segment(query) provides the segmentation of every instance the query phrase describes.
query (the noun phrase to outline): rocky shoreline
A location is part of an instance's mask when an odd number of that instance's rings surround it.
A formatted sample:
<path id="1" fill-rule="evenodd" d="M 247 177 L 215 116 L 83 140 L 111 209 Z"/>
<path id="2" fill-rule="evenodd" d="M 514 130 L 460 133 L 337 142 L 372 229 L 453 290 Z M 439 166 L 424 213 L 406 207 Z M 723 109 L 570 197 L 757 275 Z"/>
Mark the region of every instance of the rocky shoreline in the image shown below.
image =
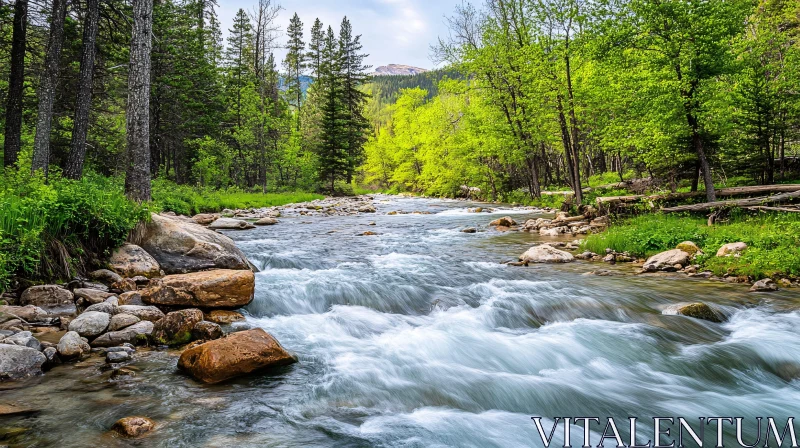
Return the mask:
<path id="1" fill-rule="evenodd" d="M 236 310 L 249 304 L 254 299 L 256 269 L 228 236 L 220 232 L 280 224 L 281 217 L 317 217 L 377 214 L 373 196 L 329 198 L 306 203 L 199 215 L 189 217 L 170 214 L 152 214 L 150 222 L 140 224 L 130 236 L 129 241 L 112 254 L 105 269 L 100 269 L 62 285 L 36 285 L 17 294 L 3 294 L 0 304 L 0 381 L 20 381 L 43 374 L 57 365 L 102 357 L 113 377 L 127 375 L 126 365 L 136 359 L 139 352 L 169 348 L 181 350 L 176 369 L 204 384 L 216 384 L 244 374 L 298 362 L 296 357 L 264 330 L 244 325 L 245 316 Z M 717 278 L 693 262 L 700 252 L 690 241 L 645 260 L 609 250 L 604 254 L 580 252 L 580 240 L 564 241 L 555 238 L 532 246 L 508 265 L 525 266 L 535 263 L 567 263 L 578 260 L 631 265 L 639 268 L 635 273 L 668 273 L 740 283 L 740 278 Z M 555 210 L 531 208 L 524 209 L 553 215 L 552 219 L 539 218 L 517 223 L 510 215 L 494 220 L 483 228 L 468 227 L 461 230 L 464 234 L 485 231 L 536 233 L 541 236 L 567 238 L 602 231 L 608 226 L 608 217 L 596 217 L 592 210 L 575 217 Z M 120 420 L 109 430 L 122 437 L 140 437 L 159 425 L 145 416 L 130 416 Z M 699 301 L 664 311 L 720 323 L 725 316 Z M 774 291 L 781 287 L 793 287 L 792 281 L 764 279 L 751 286 L 753 291 Z M 748 247 L 735 241 L 720 248 L 716 256 L 737 256 Z M 17 415 L 21 404 L 0 402 L 0 415 Z M 431 213 L 418 211 L 391 210 L 386 215 Z M 496 210 L 478 207 L 467 211 L 478 214 Z M 586 274 L 610 275 L 607 270 L 599 269 Z M 370 231 L 362 235 L 377 235 Z"/>

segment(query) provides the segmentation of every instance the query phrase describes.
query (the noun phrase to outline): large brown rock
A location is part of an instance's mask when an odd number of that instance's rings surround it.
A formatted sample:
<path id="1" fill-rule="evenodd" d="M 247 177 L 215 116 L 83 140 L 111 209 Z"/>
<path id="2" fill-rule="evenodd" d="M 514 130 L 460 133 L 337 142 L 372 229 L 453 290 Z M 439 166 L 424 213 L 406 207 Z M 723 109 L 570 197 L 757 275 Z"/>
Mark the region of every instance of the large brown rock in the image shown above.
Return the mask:
<path id="1" fill-rule="evenodd" d="M 178 367 L 200 381 L 210 384 L 218 383 L 234 377 L 249 373 L 263 368 L 281 366 L 297 362 L 297 358 L 285 350 L 275 338 L 261 328 L 250 330 L 234 333 L 224 338 L 204 343 L 185 350 L 181 355 L 178 363 Z"/>
<path id="2" fill-rule="evenodd" d="M 153 430 L 156 425 L 154 421 L 146 417 L 134 416 L 130 417 L 126 417 L 119 420 L 112 426 L 112 430 L 124 437 L 133 438 L 138 438 Z"/>
<path id="3" fill-rule="evenodd" d="M 214 270 L 185 274 L 170 275 L 158 280 L 154 280 L 147 289 L 140 291 L 144 302 L 156 305 L 169 306 L 186 306 L 204 308 L 234 308 L 246 305 L 252 301 L 254 292 L 255 280 L 253 272 L 248 270 Z"/>
<path id="4" fill-rule="evenodd" d="M 158 308 L 154 306 L 140 305 L 120 305 L 115 308 L 116 314 L 127 314 L 135 316 L 144 321 L 156 322 L 165 316 L 163 312 Z"/>
<path id="5" fill-rule="evenodd" d="M 149 278 L 159 276 L 161 269 L 157 260 L 150 255 L 147 251 L 138 245 L 126 243 L 114 251 L 109 261 L 109 267 L 115 272 L 124 277 L 144 276 Z"/>
<path id="6" fill-rule="evenodd" d="M 198 224 L 180 221 L 159 215 L 153 214 L 150 222 L 146 224 L 134 241 L 156 259 L 166 274 L 173 274 L 191 272 L 207 269 L 252 269 L 245 256 L 238 248 L 230 238 L 208 229 Z"/>
<path id="7" fill-rule="evenodd" d="M 496 226 L 511 227 L 517 225 L 517 222 L 510 217 L 506 216 L 495 220 L 489 223 L 490 226 Z"/>
<path id="8" fill-rule="evenodd" d="M 219 214 L 202 213 L 196 215 L 192 217 L 192 220 L 198 224 L 205 226 L 207 226 L 215 221 L 222 216 Z"/>
<path id="9" fill-rule="evenodd" d="M 156 343 L 172 346 L 186 344 L 192 340 L 192 331 L 197 323 L 203 321 L 203 312 L 197 309 L 186 309 L 167 313 L 166 316 L 155 323 L 151 338 Z"/>
<path id="10" fill-rule="evenodd" d="M 213 310 L 205 314 L 205 320 L 215 323 L 220 324 L 229 324 L 240 321 L 244 321 L 246 318 L 242 314 L 235 311 L 221 310 Z"/>
<path id="11" fill-rule="evenodd" d="M 66 306 L 72 306 L 74 303 L 74 295 L 68 290 L 56 285 L 41 285 L 30 287 L 23 292 L 20 298 L 21 305 L 32 305 L 43 308 L 56 308 Z"/>
<path id="12" fill-rule="evenodd" d="M 47 319 L 49 314 L 43 309 L 33 305 L 21 306 L 14 306 L 0 305 L 0 313 L 12 315 L 28 322 L 39 322 Z"/>

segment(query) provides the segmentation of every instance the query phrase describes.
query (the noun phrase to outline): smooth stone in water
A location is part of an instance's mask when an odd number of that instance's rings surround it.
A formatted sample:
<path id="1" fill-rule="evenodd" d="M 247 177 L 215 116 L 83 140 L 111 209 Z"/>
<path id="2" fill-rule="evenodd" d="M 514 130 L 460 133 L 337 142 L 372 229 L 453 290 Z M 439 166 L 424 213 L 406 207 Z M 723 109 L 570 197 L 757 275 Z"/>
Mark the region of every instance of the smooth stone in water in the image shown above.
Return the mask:
<path id="1" fill-rule="evenodd" d="M 127 351 L 121 350 L 119 351 L 111 351 L 107 352 L 106 357 L 106 362 L 111 363 L 118 363 L 130 361 L 132 358 L 131 354 Z"/>
<path id="2" fill-rule="evenodd" d="M 750 289 L 751 292 L 767 292 L 776 291 L 779 289 L 777 285 L 773 280 L 769 278 L 765 278 L 754 283 Z"/>
<path id="3" fill-rule="evenodd" d="M 47 360 L 46 356 L 38 350 L 29 347 L 9 344 L 0 344 L 0 381 L 18 379 L 40 374 L 42 373 L 42 366 Z"/>
<path id="4" fill-rule="evenodd" d="M 537 263 L 565 263 L 574 261 L 573 255 L 567 252 L 556 249 L 546 244 L 542 244 L 537 246 L 532 247 L 520 256 L 520 260 L 524 262 Z"/>
<path id="5" fill-rule="evenodd" d="M 82 338 L 76 331 L 70 331 L 62 336 L 57 346 L 58 353 L 65 359 L 70 359 L 78 357 L 86 353 L 89 353 L 91 349 L 89 345 L 84 338 Z"/>
<path id="6" fill-rule="evenodd" d="M 257 220 L 254 224 L 259 226 L 274 225 L 278 223 L 279 222 L 275 219 L 270 217 L 267 217 Z"/>
<path id="7" fill-rule="evenodd" d="M 126 417 L 119 420 L 112 426 L 112 430 L 124 437 L 133 438 L 138 438 L 153 430 L 156 426 L 154 421 L 146 417 L 134 416 L 130 417 Z"/>
<path id="8" fill-rule="evenodd" d="M 242 230 L 251 229 L 255 227 L 255 226 L 246 221 L 232 218 L 220 218 L 208 225 L 208 229 L 219 230 Z"/>

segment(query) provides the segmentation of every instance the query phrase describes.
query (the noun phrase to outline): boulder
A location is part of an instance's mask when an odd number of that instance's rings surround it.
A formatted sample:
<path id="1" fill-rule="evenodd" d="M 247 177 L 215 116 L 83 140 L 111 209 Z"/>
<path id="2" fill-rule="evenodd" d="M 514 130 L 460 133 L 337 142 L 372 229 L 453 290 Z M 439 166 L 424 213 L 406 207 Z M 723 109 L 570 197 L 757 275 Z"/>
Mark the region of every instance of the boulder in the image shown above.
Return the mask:
<path id="1" fill-rule="evenodd" d="M 185 350 L 181 355 L 178 363 L 178 367 L 200 381 L 210 384 L 218 383 L 234 377 L 249 373 L 264 368 L 282 366 L 297 362 L 297 358 L 285 350 L 276 339 L 262 329 L 258 328 L 234 333 L 224 338 L 204 343 Z"/>
<path id="2" fill-rule="evenodd" d="M 48 318 L 47 312 L 43 309 L 34 305 L 18 306 L 0 305 L 0 313 L 12 315 L 28 322 L 39 322 Z"/>
<path id="3" fill-rule="evenodd" d="M 109 261 L 109 267 L 115 272 L 124 277 L 144 276 L 149 278 L 152 277 L 159 277 L 161 269 L 159 263 L 146 251 L 141 247 L 134 244 L 126 243 L 114 251 Z"/>
<path id="4" fill-rule="evenodd" d="M 149 288 L 141 291 L 142 297 L 145 303 L 170 306 L 186 306 L 204 308 L 235 308 L 249 304 L 253 299 L 255 283 L 255 278 L 253 272 L 248 270 L 214 270 L 184 274 L 170 275 L 153 282 Z"/>
<path id="5" fill-rule="evenodd" d="M 115 294 L 98 290 L 85 288 L 77 288 L 72 291 L 76 299 L 76 304 L 87 306 L 103 302 L 108 298 L 115 295 Z"/>
<path id="6" fill-rule="evenodd" d="M 277 220 L 271 217 L 265 217 L 255 221 L 255 223 L 254 224 L 258 226 L 273 225 L 277 224 L 278 222 Z"/>
<path id="7" fill-rule="evenodd" d="M 153 323 L 145 320 L 144 320 L 118 331 L 111 331 L 98 337 L 91 342 L 91 347 L 113 347 L 118 346 L 124 343 L 129 343 L 134 344 L 138 342 L 145 342 L 153 330 Z"/>
<path id="8" fill-rule="evenodd" d="M 114 290 L 122 292 L 127 292 L 136 291 L 138 288 L 136 282 L 131 278 L 125 278 L 121 280 L 112 284 L 110 287 Z"/>
<path id="9" fill-rule="evenodd" d="M 682 266 L 689 265 L 690 257 L 688 253 L 680 249 L 674 249 L 668 251 L 662 252 L 647 259 L 642 269 L 646 272 L 663 271 L 672 271 L 677 269 L 675 265 Z"/>
<path id="10" fill-rule="evenodd" d="M 18 379 L 40 374 L 42 373 L 42 366 L 47 360 L 46 356 L 38 350 L 25 346 L 6 344 L 0 344 L 0 381 Z"/>
<path id="11" fill-rule="evenodd" d="M 698 319 L 705 320 L 717 323 L 721 323 L 723 320 L 719 313 L 718 313 L 708 305 L 704 303 L 698 302 L 690 304 L 678 306 L 678 307 L 674 309 L 675 314 L 681 315 Z M 666 314 L 672 314 L 673 309 L 668 309 Z"/>
<path id="12" fill-rule="evenodd" d="M 172 346 L 186 344 L 192 340 L 192 331 L 197 323 L 203 321 L 203 312 L 197 309 L 186 309 L 167 313 L 166 316 L 155 323 L 151 338 L 155 343 Z"/>
<path id="13" fill-rule="evenodd" d="M 776 291 L 779 289 L 777 284 L 773 280 L 769 278 L 765 278 L 758 281 L 754 283 L 750 289 L 751 292 L 767 292 Z"/>
<path id="14" fill-rule="evenodd" d="M 116 308 L 116 314 L 127 314 L 132 315 L 144 321 L 156 322 L 164 317 L 164 313 L 158 308 L 154 306 L 140 305 L 121 305 Z"/>
<path id="15" fill-rule="evenodd" d="M 88 311 L 83 313 L 69 323 L 69 331 L 73 331 L 84 337 L 91 338 L 95 337 L 103 333 L 109 326 L 111 316 L 107 313 L 98 311 Z"/>
<path id="16" fill-rule="evenodd" d="M 208 269 L 247 269 L 251 268 L 245 256 L 235 245 L 231 239 L 197 224 L 183 222 L 153 214 L 152 219 L 143 229 L 136 242 L 157 260 L 163 270 L 168 274 L 184 273 Z"/>
<path id="17" fill-rule="evenodd" d="M 498 226 L 509 227 L 517 225 L 517 222 L 510 217 L 506 216 L 495 220 L 489 223 L 490 226 Z"/>
<path id="18" fill-rule="evenodd" d="M 230 324 L 235 322 L 244 321 L 246 317 L 239 313 L 234 311 L 222 310 L 214 310 L 205 314 L 205 320 L 215 323 L 220 324 Z"/>
<path id="19" fill-rule="evenodd" d="M 246 221 L 232 218 L 220 218 L 208 225 L 208 229 L 219 230 L 240 230 L 251 229 L 256 227 L 250 223 Z"/>
<path id="20" fill-rule="evenodd" d="M 13 335 L 5 337 L 0 343 L 4 344 L 8 344 L 27 347 L 32 348 L 41 352 L 42 346 L 39 340 L 34 337 L 30 331 L 23 331 Z"/>
<path id="21" fill-rule="evenodd" d="M 219 324 L 206 321 L 200 321 L 193 327 L 191 334 L 193 340 L 213 340 L 221 338 L 223 336 L 223 332 Z"/>
<path id="22" fill-rule="evenodd" d="M 154 421 L 146 417 L 134 416 L 130 417 L 126 417 L 119 420 L 112 426 L 112 431 L 113 431 L 124 437 L 131 438 L 138 438 L 148 433 L 154 429 L 156 425 Z"/>
<path id="23" fill-rule="evenodd" d="M 375 213 L 376 211 L 375 207 L 374 207 L 371 205 L 365 205 L 358 208 L 358 212 L 363 213 Z"/>
<path id="24" fill-rule="evenodd" d="M 736 242 L 734 243 L 729 243 L 724 245 L 717 251 L 716 255 L 717 257 L 737 255 L 744 251 L 748 247 L 746 243 L 742 242 Z"/>
<path id="25" fill-rule="evenodd" d="M 683 251 L 692 256 L 698 253 L 702 253 L 700 249 L 694 242 L 690 241 L 684 241 L 676 246 L 675 248 Z"/>
<path id="26" fill-rule="evenodd" d="M 468 227 L 463 229 L 462 228 L 461 232 L 466 233 L 477 233 L 477 229 L 473 227 Z"/>
<path id="27" fill-rule="evenodd" d="M 87 312 L 94 311 L 105 313 L 110 315 L 115 313 L 115 308 L 113 304 L 109 302 L 102 302 L 90 306 L 85 309 L 83 313 Z M 112 298 L 113 300 L 113 295 Z"/>
<path id="28" fill-rule="evenodd" d="M 221 214 L 211 213 L 203 213 L 195 215 L 191 219 L 196 223 L 205 226 L 207 226 L 215 221 L 221 217 Z"/>
<path id="29" fill-rule="evenodd" d="M 105 284 L 111 284 L 118 281 L 122 279 L 120 275 L 108 269 L 100 269 L 91 272 L 88 274 L 90 279 L 94 280 L 99 281 Z"/>
<path id="30" fill-rule="evenodd" d="M 63 335 L 57 345 L 57 350 L 60 356 L 66 359 L 75 358 L 90 352 L 91 348 L 84 338 L 82 338 L 76 331 L 69 331 Z"/>
<path id="31" fill-rule="evenodd" d="M 524 262 L 537 263 L 564 263 L 574 261 L 573 255 L 567 252 L 556 249 L 546 244 L 535 246 L 533 246 L 520 256 L 520 260 Z"/>
<path id="32" fill-rule="evenodd" d="M 118 363 L 130 361 L 132 359 L 132 355 L 129 351 L 110 351 L 106 353 L 106 363 Z"/>
<path id="33" fill-rule="evenodd" d="M 49 308 L 56 308 L 66 306 L 71 306 L 75 303 L 73 293 L 66 289 L 56 285 L 40 285 L 28 288 L 21 294 L 20 301 L 20 305 L 32 305 L 46 309 Z"/>
<path id="34" fill-rule="evenodd" d="M 128 291 L 130 292 L 125 292 L 119 295 L 118 305 L 144 305 L 141 295 L 138 291 Z"/>
<path id="35" fill-rule="evenodd" d="M 123 314 L 117 314 L 111 317 L 108 329 L 110 331 L 116 331 L 128 327 L 141 321 L 141 319 L 133 315 L 129 314 L 121 313 Z"/>
<path id="36" fill-rule="evenodd" d="M 569 228 L 565 226 L 558 226 L 560 227 L 544 228 L 540 228 L 538 233 L 542 236 L 559 236 L 565 233 L 569 232 Z"/>

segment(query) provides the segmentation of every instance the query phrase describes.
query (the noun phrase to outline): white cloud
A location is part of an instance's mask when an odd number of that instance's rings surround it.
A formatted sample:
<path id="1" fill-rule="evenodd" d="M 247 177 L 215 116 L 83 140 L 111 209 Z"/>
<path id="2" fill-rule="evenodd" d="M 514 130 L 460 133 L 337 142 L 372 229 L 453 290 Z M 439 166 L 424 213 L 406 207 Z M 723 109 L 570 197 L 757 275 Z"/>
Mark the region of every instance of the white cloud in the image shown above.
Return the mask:
<path id="1" fill-rule="evenodd" d="M 356 33 L 361 34 L 364 51 L 369 54 L 367 63 L 376 66 L 392 63 L 405 64 L 428 68 L 432 66 L 428 56 L 430 44 L 435 42 L 438 36 L 447 33 L 442 19 L 445 14 L 451 14 L 458 0 L 341 0 L 337 1 L 313 0 L 285 0 L 278 19 L 283 33 L 293 14 L 297 12 L 304 24 L 307 37 L 315 18 L 319 18 L 326 26 L 331 25 L 338 33 L 338 26 L 345 15 L 349 18 Z M 230 27 L 234 16 L 239 8 L 251 11 L 256 0 L 220 0 L 218 12 L 225 35 Z M 276 57 L 282 59 L 285 52 L 281 50 L 276 50 Z M 280 42 L 286 39 L 281 35 Z"/>

